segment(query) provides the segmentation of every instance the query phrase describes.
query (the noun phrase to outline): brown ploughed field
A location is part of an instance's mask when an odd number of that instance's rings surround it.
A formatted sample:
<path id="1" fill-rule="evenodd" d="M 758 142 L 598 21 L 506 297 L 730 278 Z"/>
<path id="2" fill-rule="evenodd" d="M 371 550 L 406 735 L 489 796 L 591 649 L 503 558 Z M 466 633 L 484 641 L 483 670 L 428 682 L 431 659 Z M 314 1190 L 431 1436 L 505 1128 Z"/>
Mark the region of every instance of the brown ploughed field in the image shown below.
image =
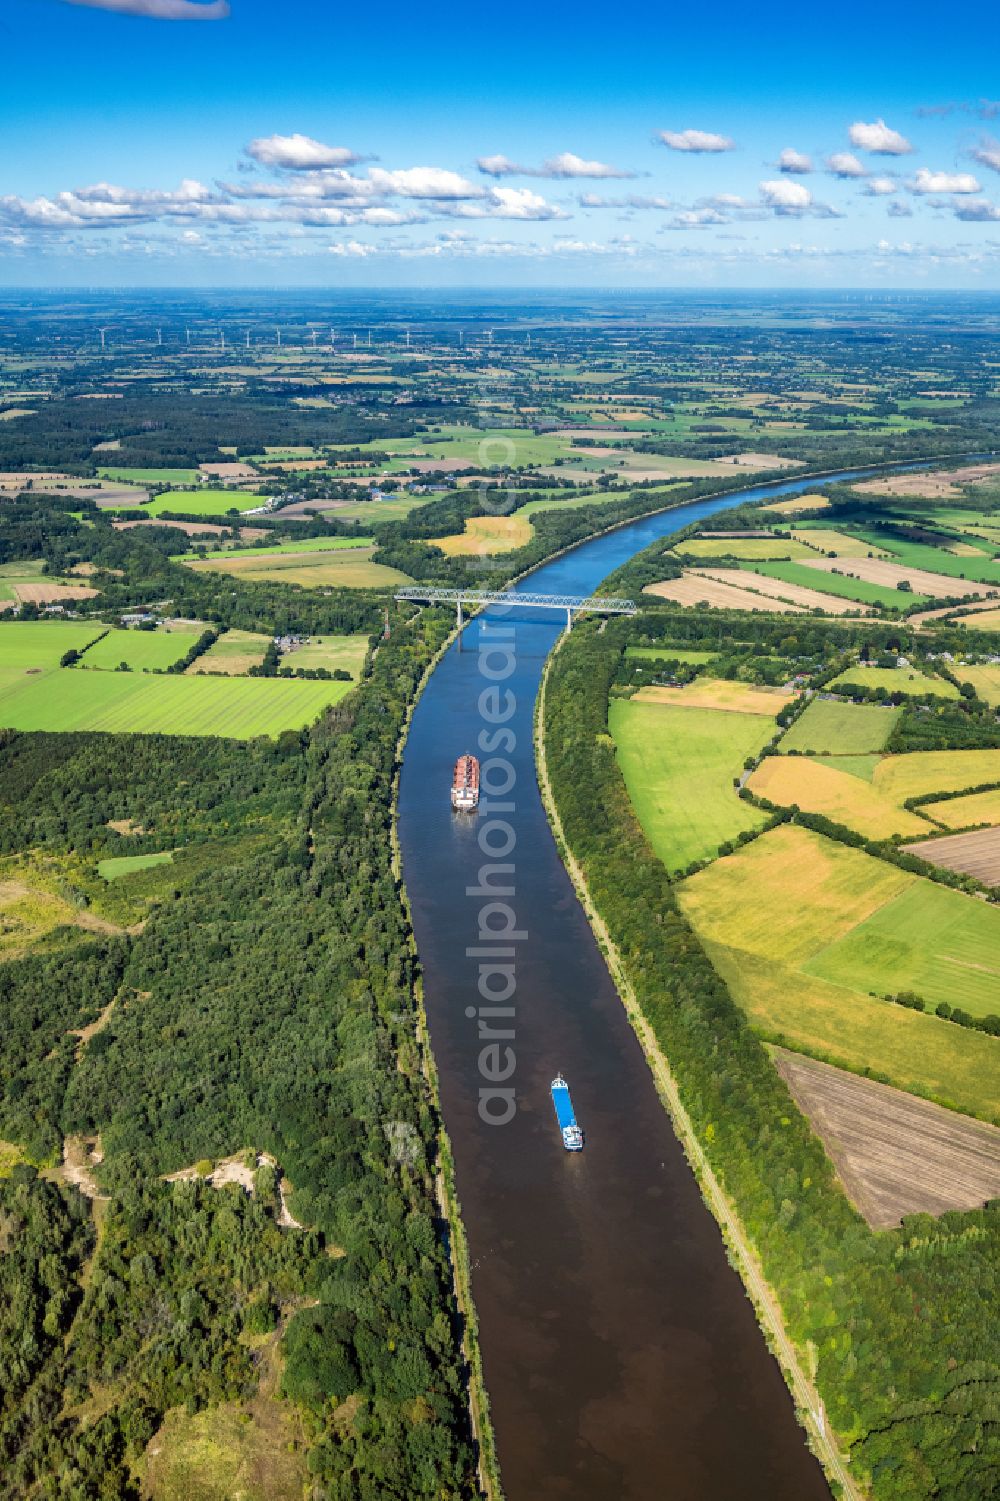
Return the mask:
<path id="1" fill-rule="evenodd" d="M 955 871 L 973 876 L 987 885 L 1000 886 L 1000 828 L 988 828 L 938 839 L 926 840 L 904 846 L 905 850 L 927 861 Z M 998 997 L 998 1011 L 1000 1011 L 1000 997 Z"/>
<path id="2" fill-rule="evenodd" d="M 920 1212 L 938 1215 L 950 1209 L 973 1209 L 1000 1195 L 1000 1130 L 888 1086 L 781 1049 L 774 1049 L 775 1062 L 796 1101 L 822 1141 L 849 1198 L 873 1229 L 896 1226 L 903 1216 Z"/>

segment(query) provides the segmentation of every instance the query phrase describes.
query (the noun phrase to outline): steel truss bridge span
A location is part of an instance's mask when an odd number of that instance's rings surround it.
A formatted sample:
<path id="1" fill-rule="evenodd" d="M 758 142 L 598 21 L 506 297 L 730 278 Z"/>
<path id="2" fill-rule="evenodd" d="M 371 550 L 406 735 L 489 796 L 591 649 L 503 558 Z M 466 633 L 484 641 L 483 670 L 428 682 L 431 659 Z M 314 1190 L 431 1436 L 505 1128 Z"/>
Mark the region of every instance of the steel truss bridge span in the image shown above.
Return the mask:
<path id="1" fill-rule="evenodd" d="M 494 605 L 557 610 L 566 613 L 566 629 L 571 631 L 574 615 L 582 613 L 633 615 L 637 613 L 636 604 L 631 599 L 595 596 L 554 595 L 506 590 L 460 589 L 452 588 L 422 588 L 418 585 L 398 589 L 394 596 L 397 601 L 455 606 L 458 628 L 463 626 L 463 605 L 478 607 Z"/>

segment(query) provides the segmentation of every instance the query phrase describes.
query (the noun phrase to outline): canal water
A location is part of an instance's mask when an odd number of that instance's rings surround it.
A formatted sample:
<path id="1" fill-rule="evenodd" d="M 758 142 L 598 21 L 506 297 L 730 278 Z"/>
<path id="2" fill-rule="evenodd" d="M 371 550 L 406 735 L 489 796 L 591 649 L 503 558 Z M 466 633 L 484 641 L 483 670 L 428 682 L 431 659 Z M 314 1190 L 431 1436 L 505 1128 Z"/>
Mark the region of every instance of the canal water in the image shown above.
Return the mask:
<path id="1" fill-rule="evenodd" d="M 830 1491 L 794 1417 L 791 1400 L 654 1087 L 652 1077 L 555 847 L 537 787 L 532 742 L 533 710 L 544 664 L 564 623 L 561 615 L 491 609 L 471 621 L 434 670 L 416 709 L 404 753 L 399 811 L 404 870 L 425 984 L 426 1005 L 472 1264 L 472 1283 L 504 1488 L 509 1501 L 827 1501 Z M 658 538 L 740 501 L 810 489 L 801 479 L 682 506 L 593 539 L 532 573 L 523 590 L 587 595 L 616 567 Z M 485 711 L 497 719 L 513 707 L 496 758 L 510 762 L 512 812 L 453 815 L 448 794 L 456 755 L 480 750 Z M 480 977 L 481 926 L 515 927 L 513 1017 L 486 1023 L 515 1033 L 486 1056 L 485 1069 L 497 1077 L 515 1062 L 509 1079 L 483 1077 Z M 560 1070 L 568 1081 L 587 1147 L 578 1155 L 563 1151 L 548 1087 Z M 481 1090 L 514 1090 L 516 1110 L 506 1125 L 481 1119 Z M 513 864 L 512 895 L 478 894 L 480 867 L 498 861 Z M 480 659 L 482 632 L 508 629 L 514 653 Z M 483 854 L 478 837 L 492 823 L 493 854 Z M 499 1094 L 485 1102 L 491 1114 L 506 1112 Z M 484 667 L 511 675 L 491 684 Z M 493 975 L 494 993 L 511 978 Z"/>

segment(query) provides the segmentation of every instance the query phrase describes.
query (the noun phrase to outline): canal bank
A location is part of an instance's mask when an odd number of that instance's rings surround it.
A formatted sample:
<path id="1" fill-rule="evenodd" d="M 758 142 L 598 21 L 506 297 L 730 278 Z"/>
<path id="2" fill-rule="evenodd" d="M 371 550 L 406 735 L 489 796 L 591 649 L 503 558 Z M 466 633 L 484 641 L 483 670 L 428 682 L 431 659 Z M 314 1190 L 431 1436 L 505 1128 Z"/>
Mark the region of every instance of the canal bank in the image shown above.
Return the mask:
<path id="1" fill-rule="evenodd" d="M 535 779 L 532 715 L 544 667 L 559 630 L 551 621 L 492 610 L 472 620 L 430 676 L 413 716 L 400 780 L 399 827 L 404 871 L 423 974 L 425 1007 L 469 1245 L 469 1268 L 503 1481 L 508 1498 L 696 1497 L 810 1501 L 829 1495 L 822 1472 L 804 1442 L 791 1400 L 661 1102 L 654 1079 L 554 843 Z M 531 590 L 584 594 L 639 549 L 693 521 L 752 499 L 800 493 L 816 481 L 804 477 L 670 509 L 605 534 L 532 571 Z M 511 865 L 503 883 L 516 934 L 516 988 L 491 1026 L 514 1037 L 484 1044 L 480 965 L 483 864 Z M 486 854 L 478 840 L 485 822 L 451 815 L 447 792 L 454 758 L 506 730 L 504 788 L 494 796 L 509 830 L 509 849 Z M 564 1153 L 552 1125 L 548 1083 L 561 1070 L 569 1080 L 588 1145 L 576 1158 Z M 481 1114 L 484 1046 L 503 1049 L 489 1056 L 495 1075 L 514 1064 L 499 1089 L 513 1088 L 516 1108 L 504 1124 L 491 1124 Z M 485 648 L 509 647 L 510 670 L 498 681 L 484 674 Z"/>

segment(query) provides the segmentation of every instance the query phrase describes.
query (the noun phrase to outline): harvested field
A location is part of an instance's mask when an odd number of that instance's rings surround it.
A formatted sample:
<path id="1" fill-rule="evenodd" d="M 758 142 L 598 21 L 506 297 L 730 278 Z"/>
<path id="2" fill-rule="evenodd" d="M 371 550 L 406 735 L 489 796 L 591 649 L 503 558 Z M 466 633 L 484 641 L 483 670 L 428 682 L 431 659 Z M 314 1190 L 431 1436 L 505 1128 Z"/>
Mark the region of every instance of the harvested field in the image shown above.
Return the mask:
<path id="1" fill-rule="evenodd" d="M 955 617 L 955 622 L 970 626 L 980 623 L 980 616 L 984 617 L 980 627 L 984 629 L 1000 629 L 1000 609 L 994 602 L 980 602 L 957 605 L 951 605 L 918 612 L 908 616 L 907 624 L 917 627 L 947 617 Z M 987 623 L 987 618 L 991 618 L 991 623 Z"/>
<path id="2" fill-rule="evenodd" d="M 795 540 L 815 552 L 816 550 L 842 557 L 889 557 L 888 553 L 868 543 L 862 538 L 836 530 L 821 528 L 792 529 L 792 535 Z"/>
<path id="3" fill-rule="evenodd" d="M 779 599 L 773 600 L 720 581 L 700 570 L 687 570 L 681 577 L 646 586 L 642 593 L 666 599 L 684 606 L 703 606 L 708 608 L 773 613 L 801 613 L 800 607 Z"/>
<path id="4" fill-rule="evenodd" d="M 1000 1113 L 996 1038 L 871 997 L 875 975 L 856 988 L 817 974 L 810 960 L 904 894 L 911 883 L 926 888 L 932 884 L 792 824 L 767 832 L 731 856 L 716 861 L 677 887 L 679 903 L 706 947 L 712 962 L 755 1027 L 771 1040 L 825 1056 L 854 1070 L 877 1070 L 895 1084 L 990 1120 Z M 906 976 L 895 977 L 891 961 L 885 990 L 909 987 Z M 971 907 L 989 910 L 972 898 L 962 898 Z"/>
<path id="5" fill-rule="evenodd" d="M 886 496 L 911 496 L 928 499 L 963 499 L 960 486 L 989 480 L 1000 471 L 1000 464 L 985 463 L 952 470 L 938 470 L 896 475 L 865 481 L 852 487 L 859 493 Z"/>
<path id="6" fill-rule="evenodd" d="M 914 843 L 903 847 L 909 852 L 942 867 L 972 876 L 989 886 L 1000 886 L 1000 826 Z"/>
<path id="7" fill-rule="evenodd" d="M 979 698 L 994 706 L 1000 706 L 1000 665 L 986 664 L 977 665 L 956 663 L 951 666 L 960 683 L 970 682 L 973 686 Z"/>
<path id="8" fill-rule="evenodd" d="M 54 604 L 94 598 L 98 591 L 82 585 L 68 585 L 55 580 L 45 581 L 15 582 L 11 586 L 19 603 Z"/>
<path id="9" fill-rule="evenodd" d="M 785 516 L 794 516 L 806 512 L 828 509 L 831 503 L 826 496 L 819 494 L 810 494 L 794 497 L 774 503 L 766 503 L 766 509 Z"/>
<path id="10" fill-rule="evenodd" d="M 517 513 L 507 516 L 490 516 L 469 518 L 465 523 L 464 532 L 430 540 L 430 545 L 440 548 L 447 556 L 466 555 L 482 556 L 509 552 L 526 545 L 534 535 L 532 523 Z"/>
<path id="11" fill-rule="evenodd" d="M 634 702 L 667 704 L 681 708 L 708 709 L 767 716 L 773 719 L 794 697 L 780 690 L 760 687 L 736 681 L 699 677 L 689 684 L 678 688 L 655 685 L 641 687 L 634 696 Z"/>
<path id="12" fill-rule="evenodd" d="M 984 824 L 1000 824 L 1000 787 L 992 790 L 923 805 L 923 811 L 937 822 L 948 828 L 962 829 Z"/>
<path id="13" fill-rule="evenodd" d="M 220 673 L 230 676 L 245 676 L 251 667 L 259 666 L 263 660 L 271 640 L 270 636 L 237 629 L 230 629 L 221 635 L 212 646 L 186 669 L 186 674 L 194 676 L 207 673 Z"/>
<path id="14" fill-rule="evenodd" d="M 913 592 L 930 597 L 983 597 L 997 586 L 939 574 L 874 558 L 862 557 L 848 560 L 820 558 L 812 558 L 802 566 L 829 573 L 835 571 L 846 577 L 897 590 L 902 582 L 908 582 Z"/>
<path id="15" fill-rule="evenodd" d="M 256 472 L 250 465 L 240 462 L 207 462 L 199 465 L 199 471 L 202 476 L 227 480 L 254 480 L 258 477 Z"/>
<path id="16" fill-rule="evenodd" d="M 975 630 L 994 631 L 1000 630 L 1000 607 L 991 607 L 990 609 L 970 614 L 967 618 L 963 618 L 961 622 L 967 629 Z"/>
<path id="17" fill-rule="evenodd" d="M 217 537 L 228 534 L 230 528 L 228 523 L 192 522 L 170 520 L 155 518 L 155 525 L 180 531 L 189 536 L 196 537 L 204 536 Z M 241 542 L 252 542 L 265 535 L 265 529 L 257 527 L 239 527 L 239 538 Z M 127 520 L 111 522 L 114 530 L 125 530 L 140 527 L 150 527 L 152 521 Z"/>
<path id="18" fill-rule="evenodd" d="M 282 656 L 281 665 L 290 667 L 294 670 L 324 668 L 330 671 L 338 669 L 349 671 L 353 680 L 359 680 L 369 645 L 368 637 L 362 634 L 349 635 L 333 635 L 311 638 L 293 651 Z"/>
<path id="19" fill-rule="evenodd" d="M 1000 1195 L 1000 1129 L 972 1120 L 891 1087 L 777 1048 L 775 1063 L 834 1164 L 847 1194 L 872 1228 L 894 1227 L 905 1215 L 973 1209 Z"/>
<path id="20" fill-rule="evenodd" d="M 846 599 L 759 573 L 752 574 L 738 570 L 713 570 L 704 570 L 705 576 L 736 587 L 752 589 L 753 593 L 774 601 L 782 601 L 810 610 L 818 609 L 830 615 L 859 614 L 870 614 L 869 608 L 851 599 Z M 778 611 L 778 604 L 762 606 L 773 611 Z"/>
<path id="21" fill-rule="evenodd" d="M 829 699 L 814 699 L 781 739 L 781 750 L 845 756 L 877 752 L 883 749 L 901 713 L 900 709 L 867 704 L 846 703 Z"/>
<path id="22" fill-rule="evenodd" d="M 920 834 L 926 832 L 926 821 L 896 805 L 875 787 L 861 778 L 823 764 L 809 757 L 771 756 L 764 759 L 747 784 L 753 792 L 782 807 L 797 806 L 807 812 L 819 814 L 873 839 L 889 838 L 896 834 Z"/>

